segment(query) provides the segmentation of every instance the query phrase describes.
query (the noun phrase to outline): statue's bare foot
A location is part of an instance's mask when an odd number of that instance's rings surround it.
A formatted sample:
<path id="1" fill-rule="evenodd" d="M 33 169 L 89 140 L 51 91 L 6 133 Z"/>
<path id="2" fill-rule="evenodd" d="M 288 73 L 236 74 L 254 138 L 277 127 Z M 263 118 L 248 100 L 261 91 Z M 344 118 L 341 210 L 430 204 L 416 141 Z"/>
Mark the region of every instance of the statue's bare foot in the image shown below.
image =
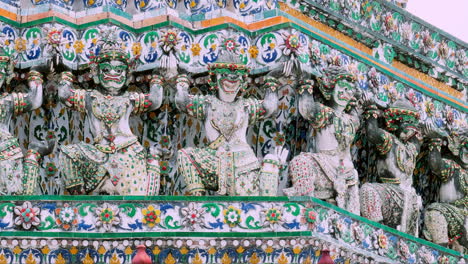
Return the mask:
<path id="1" fill-rule="evenodd" d="M 79 186 L 75 186 L 67 189 L 67 191 L 68 191 L 70 195 L 79 195 L 84 194 L 84 193 L 83 189 L 81 185 L 77 185 Z"/>
<path id="2" fill-rule="evenodd" d="M 205 192 L 201 190 L 197 190 L 199 191 L 192 191 L 191 194 L 193 196 L 204 196 L 205 194 Z"/>
<path id="3" fill-rule="evenodd" d="M 35 150 L 41 154 L 41 156 L 45 156 L 50 154 L 51 153 L 52 153 L 55 148 L 56 142 L 55 140 L 47 140 L 45 141 L 35 142 L 31 142 L 30 145 L 30 149 Z"/>

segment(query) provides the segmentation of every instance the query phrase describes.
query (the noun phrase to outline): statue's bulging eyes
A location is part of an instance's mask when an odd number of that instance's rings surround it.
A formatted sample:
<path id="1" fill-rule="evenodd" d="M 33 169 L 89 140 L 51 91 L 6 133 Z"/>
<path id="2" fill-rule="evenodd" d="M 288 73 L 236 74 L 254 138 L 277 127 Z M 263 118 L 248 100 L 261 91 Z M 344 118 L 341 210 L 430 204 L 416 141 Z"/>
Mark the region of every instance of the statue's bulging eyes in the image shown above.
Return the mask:
<path id="1" fill-rule="evenodd" d="M 101 71 L 104 73 L 109 73 L 110 72 L 110 68 L 108 67 L 105 67 L 101 68 Z"/>

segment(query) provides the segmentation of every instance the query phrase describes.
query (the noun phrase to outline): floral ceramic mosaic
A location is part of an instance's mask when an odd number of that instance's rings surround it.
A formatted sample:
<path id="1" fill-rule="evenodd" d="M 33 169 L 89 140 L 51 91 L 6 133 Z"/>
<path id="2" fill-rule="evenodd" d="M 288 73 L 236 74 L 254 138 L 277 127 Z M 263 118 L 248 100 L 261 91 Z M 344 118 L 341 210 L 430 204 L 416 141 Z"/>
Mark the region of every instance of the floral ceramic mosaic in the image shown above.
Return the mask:
<path id="1" fill-rule="evenodd" d="M 233 263 L 243 262 L 239 258 L 251 258 L 254 251 L 258 258 L 268 263 L 267 259 L 279 258 L 284 251 L 284 263 L 295 263 L 302 258 L 301 262 L 310 257 L 312 261 L 317 257 L 315 251 L 323 246 L 342 251 L 336 258 L 345 257 L 339 263 L 344 263 L 347 258 L 354 259 L 364 255 L 372 259 L 391 262 L 405 260 L 405 263 L 435 263 L 445 258 L 450 263 L 457 263 L 459 256 L 455 251 L 446 252 L 440 247 L 422 240 L 413 238 L 391 229 L 382 227 L 317 200 L 308 198 L 298 202 L 280 197 L 277 202 L 267 202 L 262 199 L 214 199 L 195 200 L 173 198 L 174 201 L 140 200 L 136 196 L 130 200 L 120 197 L 100 202 L 82 198 L 65 201 L 56 201 L 60 198 L 68 200 L 63 196 L 50 201 L 42 201 L 35 199 L 23 202 L 4 202 L 0 204 L 0 229 L 8 235 L 1 242 L 0 260 L 2 255 L 8 259 L 14 256 L 19 259 L 26 258 L 31 254 L 36 258 L 57 258 L 60 252 L 63 258 L 81 259 L 88 254 L 93 258 L 111 258 L 115 252 L 121 262 L 113 263 L 127 263 L 134 241 L 123 242 L 127 236 L 139 237 L 141 243 L 148 240 L 151 256 L 155 257 L 155 252 L 164 252 L 164 248 L 172 248 L 171 254 L 177 259 L 184 257 L 192 258 L 198 253 L 201 258 L 209 257 L 203 263 L 221 263 L 214 260 L 223 257 L 225 251 Z M 30 236 L 39 236 L 44 237 L 54 237 L 58 234 L 63 237 L 71 236 L 74 238 L 43 242 L 28 240 Z M 177 236 L 181 239 L 168 239 L 165 243 L 151 237 Z M 92 240 L 103 238 L 115 239 L 106 242 Z M 190 237 L 207 237 L 200 240 L 190 239 Z M 166 254 L 156 256 L 165 261 Z M 12 245 L 13 250 L 7 249 L 6 244 Z M 259 236 L 271 238 L 255 238 Z M 48 249 L 44 250 L 46 244 Z"/>

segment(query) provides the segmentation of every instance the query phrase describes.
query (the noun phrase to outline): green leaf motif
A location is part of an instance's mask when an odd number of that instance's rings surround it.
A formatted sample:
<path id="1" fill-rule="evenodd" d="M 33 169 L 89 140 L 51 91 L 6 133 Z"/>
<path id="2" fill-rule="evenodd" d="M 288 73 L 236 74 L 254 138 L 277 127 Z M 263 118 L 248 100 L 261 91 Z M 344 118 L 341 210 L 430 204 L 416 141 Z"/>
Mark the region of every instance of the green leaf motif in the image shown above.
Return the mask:
<path id="1" fill-rule="evenodd" d="M 363 224 L 362 223 L 361 228 L 363 232 L 366 237 L 373 233 L 373 228 L 367 224 Z"/>
<path id="2" fill-rule="evenodd" d="M 99 34 L 99 31 L 96 29 L 90 29 L 85 32 L 84 37 L 85 41 L 87 41 L 94 38 L 97 38 Z"/>
<path id="3" fill-rule="evenodd" d="M 451 41 L 450 40 L 447 44 L 450 49 L 456 50 L 457 48 L 457 44 L 456 46 L 455 42 Z"/>
<path id="4" fill-rule="evenodd" d="M 40 230 L 47 230 L 52 229 L 56 227 L 55 220 L 52 216 L 48 215 L 43 223 L 42 221 L 38 228 Z"/>
<path id="5" fill-rule="evenodd" d="M 9 212 L 13 212 L 13 209 L 15 205 L 12 203 L 2 203 L 4 204 L 0 204 L 0 218 L 4 218 L 7 214 Z"/>
<path id="6" fill-rule="evenodd" d="M 291 213 L 294 216 L 298 216 L 300 213 L 300 208 L 299 204 L 295 203 L 287 203 L 282 206 L 286 207 L 286 211 Z"/>
<path id="7" fill-rule="evenodd" d="M 155 31 L 152 31 L 148 32 L 145 36 L 143 40 L 145 44 L 151 43 L 155 41 L 159 38 L 158 33 Z"/>
<path id="8" fill-rule="evenodd" d="M 240 55 L 241 62 L 244 64 L 248 64 L 248 56 L 246 55 Z"/>
<path id="9" fill-rule="evenodd" d="M 271 138 L 275 135 L 273 135 L 276 131 L 276 127 L 274 123 L 270 120 L 268 120 L 264 123 L 263 130 L 263 131 L 267 137 Z"/>
<path id="10" fill-rule="evenodd" d="M 368 67 L 364 64 L 363 63 L 359 63 L 357 67 L 358 71 L 361 72 L 366 72 L 368 71 Z"/>
<path id="11" fill-rule="evenodd" d="M 401 22 L 403 17 L 402 16 L 400 13 L 396 12 L 394 13 L 393 14 L 393 20 L 394 18 L 397 22 Z"/>
<path id="12" fill-rule="evenodd" d="M 438 55 L 437 54 L 435 51 L 429 51 L 427 54 L 428 57 L 434 60 L 435 59 L 436 59 Z"/>
<path id="13" fill-rule="evenodd" d="M 346 231 L 348 232 L 344 232 L 341 236 L 341 238 L 344 242 L 348 243 L 352 243 L 354 240 L 349 231 Z"/>
<path id="14" fill-rule="evenodd" d="M 128 203 L 124 204 L 121 204 L 117 207 L 122 210 L 120 211 L 130 217 L 134 217 L 136 213 L 136 209 L 134 204 Z"/>
<path id="15" fill-rule="evenodd" d="M 63 58 L 64 58 L 69 61 L 73 61 L 75 59 L 76 55 L 73 49 L 70 49 L 66 51 L 63 54 Z"/>
<path id="16" fill-rule="evenodd" d="M 340 11 L 340 5 L 336 2 L 332 0 L 331 2 L 330 0 L 330 8 L 335 11 Z"/>
<path id="17" fill-rule="evenodd" d="M 309 55 L 307 54 L 302 54 L 298 56 L 299 61 L 302 63 L 308 63 L 309 61 Z"/>
<path id="18" fill-rule="evenodd" d="M 413 242 L 409 241 L 408 244 L 409 250 L 411 254 L 412 252 L 412 254 L 416 252 L 419 248 L 417 244 Z"/>
<path id="19" fill-rule="evenodd" d="M 328 217 L 329 211 L 327 209 L 323 208 L 320 208 L 316 211 L 318 211 L 319 219 L 321 221 L 323 221 L 327 219 Z"/>
<path id="20" fill-rule="evenodd" d="M 263 47 L 266 43 L 270 43 L 274 41 L 275 39 L 276 41 L 276 36 L 274 34 L 270 33 L 266 34 L 261 38 L 260 42 Z"/>
<path id="21" fill-rule="evenodd" d="M 166 227 L 170 229 L 179 229 L 183 226 L 179 225 L 179 223 L 178 221 L 174 221 L 174 218 L 170 215 L 166 217 L 164 222 Z"/>
<path id="22" fill-rule="evenodd" d="M 94 207 L 95 209 L 97 206 L 97 205 L 90 203 L 82 203 L 84 204 L 79 205 L 81 204 L 77 205 L 79 206 L 79 212 L 80 216 L 84 216 L 83 217 L 88 215 L 88 212 L 94 211 Z M 88 208 L 88 210 L 85 209 Z"/>
<path id="23" fill-rule="evenodd" d="M 35 27 L 36 28 L 32 28 L 27 31 L 26 35 L 26 39 L 28 39 L 28 40 L 32 38 L 39 38 L 41 35 L 41 30 L 39 28 Z"/>
<path id="24" fill-rule="evenodd" d="M 359 21 L 361 19 L 361 15 L 357 12 L 354 12 L 354 10 L 351 14 L 351 18 L 356 21 Z"/>
<path id="25" fill-rule="evenodd" d="M 261 226 L 259 221 L 255 221 L 255 218 L 252 216 L 248 216 L 246 219 L 246 226 L 250 229 L 260 229 L 263 227 Z"/>
<path id="26" fill-rule="evenodd" d="M 432 38 L 434 42 L 439 42 L 440 40 L 440 34 L 436 32 L 435 32 L 431 34 L 431 38 Z"/>
<path id="27" fill-rule="evenodd" d="M 421 30 L 421 26 L 420 25 L 416 23 L 412 23 L 412 31 L 416 33 L 420 31 Z"/>
<path id="28" fill-rule="evenodd" d="M 326 45 L 322 44 L 320 44 L 320 52 L 321 54 L 326 55 L 330 53 L 330 47 Z"/>
<path id="29" fill-rule="evenodd" d="M 411 41 L 410 43 L 410 47 L 413 49 L 418 50 L 420 46 L 418 41 Z"/>
<path id="30" fill-rule="evenodd" d="M 380 31 L 381 29 L 381 23 L 379 22 L 373 22 L 375 23 L 371 23 L 371 29 L 374 31 Z"/>
<path id="31" fill-rule="evenodd" d="M 387 257 L 391 258 L 392 259 L 396 259 L 398 256 L 397 252 L 394 246 L 393 245 L 389 246 L 389 247 L 386 253 Z"/>
<path id="32" fill-rule="evenodd" d="M 446 62 L 446 66 L 449 68 L 454 68 L 455 64 L 455 62 L 451 60 L 447 60 Z"/>
<path id="33" fill-rule="evenodd" d="M 204 40 L 203 44 L 205 48 L 207 48 L 213 44 L 215 44 L 215 40 L 219 39 L 218 38 L 216 34 L 211 34 L 207 36 Z"/>
<path id="34" fill-rule="evenodd" d="M 213 203 L 208 203 L 201 206 L 204 208 L 206 208 L 206 212 L 210 212 L 213 217 L 218 217 L 220 214 L 221 210 L 219 206 L 219 204 Z"/>
<path id="35" fill-rule="evenodd" d="M 405 92 L 405 86 L 401 83 L 398 82 L 395 87 L 396 87 L 396 89 L 400 94 Z"/>
<path id="36" fill-rule="evenodd" d="M 379 4 L 381 3 L 376 2 L 372 2 L 373 6 L 373 10 L 376 11 L 373 13 L 377 14 L 381 13 L 382 9 L 381 5 Z"/>
<path id="37" fill-rule="evenodd" d="M 182 62 L 187 63 L 189 63 L 191 59 L 190 55 L 187 53 L 180 53 L 179 58 Z"/>
<path id="38" fill-rule="evenodd" d="M 393 48 L 389 47 L 390 46 L 385 46 L 384 49 L 384 53 L 385 59 L 387 62 L 388 63 L 392 63 L 393 60 L 395 56 L 395 52 L 394 52 Z"/>

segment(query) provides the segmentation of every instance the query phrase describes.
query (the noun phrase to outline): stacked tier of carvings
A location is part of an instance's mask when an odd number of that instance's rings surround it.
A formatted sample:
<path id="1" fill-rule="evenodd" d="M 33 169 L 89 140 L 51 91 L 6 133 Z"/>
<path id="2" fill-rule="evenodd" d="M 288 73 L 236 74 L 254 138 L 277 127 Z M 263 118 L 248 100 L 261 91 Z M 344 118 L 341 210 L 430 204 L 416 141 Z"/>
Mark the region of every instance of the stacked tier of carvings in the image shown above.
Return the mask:
<path id="1" fill-rule="evenodd" d="M 421 198 L 413 186 L 413 174 L 424 134 L 433 134 L 431 127 L 438 127 L 437 119 L 426 118 L 426 130 L 422 132 L 419 123 L 419 113 L 411 96 L 396 96 L 390 100 L 374 95 L 368 90 L 356 89 L 357 78 L 351 65 L 344 67 L 339 56 L 323 63 L 316 57 L 310 79 L 299 83 L 297 92 L 299 113 L 311 126 L 314 151 L 299 154 L 288 165 L 293 186 L 283 191 L 288 195 L 309 195 L 325 199 L 349 211 L 418 236 Z M 251 96 L 239 97 L 240 91 L 248 88 L 247 78 L 249 71 L 241 56 L 235 53 L 236 45 L 232 39 L 226 43 L 216 62 L 208 64 L 210 90 L 217 91 L 212 95 L 193 95 L 189 94 L 190 80 L 186 75 L 179 75 L 174 51 L 177 34 L 168 33 L 163 48 L 166 55 L 161 62 L 162 71 L 169 83 L 176 78 L 175 105 L 181 112 L 203 121 L 207 146 L 202 148 L 181 148 L 177 154 L 179 173 L 187 184 L 187 194 L 200 195 L 212 190 L 221 195 L 262 195 L 273 196 L 278 194 L 281 166 L 285 164 L 289 152 L 282 147 L 284 141 L 260 162 L 247 140 L 247 126 L 272 116 L 278 108 L 278 89 L 293 79 L 299 78 L 309 79 L 310 74 L 300 71 L 305 67 L 299 56 L 293 56 L 301 47 L 300 33 L 286 36 L 283 52 L 292 58 L 283 62 L 281 71 L 271 71 L 265 79 L 265 100 L 257 100 Z M 116 41 L 103 41 L 89 59 L 92 63 L 90 73 L 97 87 L 93 90 L 77 89 L 73 85 L 74 76 L 69 72 L 63 72 L 58 78 L 58 96 L 68 108 L 87 114 L 93 143 L 80 143 L 61 146 L 60 165 L 63 180 L 70 194 L 96 193 L 127 195 L 159 195 L 160 181 L 159 161 L 162 153 L 170 155 L 169 147 L 162 144 L 149 150 L 149 155 L 130 128 L 130 115 L 144 113 L 159 108 L 163 101 L 163 80 L 157 76 L 151 77 L 149 93 L 127 92 L 133 65 L 128 53 Z M 429 205 L 427 218 L 436 219 L 446 234 L 440 234 L 440 230 L 426 223 L 425 236 L 439 243 L 466 246 L 465 239 L 458 239 L 466 233 L 465 221 L 466 207 L 466 132 L 450 131 L 461 144 L 451 149 L 455 156 L 442 162 L 432 152 L 438 149 L 432 146 L 429 154 L 434 173 L 445 177 L 447 182 L 441 186 L 441 204 Z M 21 152 L 17 143 L 8 130 L 8 121 L 13 114 L 39 107 L 42 100 L 42 79 L 36 71 L 30 71 L 28 81 L 31 91 L 27 94 L 6 94 L 2 102 L 2 111 L 5 116 L 3 162 L 6 168 L 17 170 L 21 163 Z M 13 174 L 8 171 L 2 175 L 2 192 L 10 194 L 30 193 L 34 191 L 39 167 L 37 161 L 26 160 L 26 172 Z M 359 189 L 359 176 L 352 159 L 352 143 L 359 130 L 362 149 L 370 153 L 375 148 L 375 159 L 366 163 L 375 162 L 374 178 L 380 183 L 366 183 Z M 3 79 L 12 77 L 12 61 L 6 53 L 2 57 Z M 33 144 L 37 153 L 50 154 L 54 144 L 46 142 L 41 144 Z M 368 74 L 371 86 L 378 86 L 373 81 L 377 73 L 371 69 Z M 15 189 L 9 183 L 12 177 L 23 184 Z M 386 131 L 379 127 L 379 122 L 385 123 Z M 447 191 L 456 191 L 456 195 L 448 195 Z M 358 130 L 363 120 L 364 129 Z"/>
<path id="2" fill-rule="evenodd" d="M 143 33 L 139 36 L 115 26 L 103 25 L 77 30 L 58 24 L 46 24 L 42 26 L 19 30 L 7 25 L 2 25 L 4 51 L 21 65 L 47 62 L 51 65 L 60 62 L 69 66 L 88 66 L 99 49 L 98 43 L 102 36 L 115 35 L 122 47 L 137 63 L 137 70 L 157 68 L 170 69 L 172 76 L 178 67 L 193 72 L 206 71 L 206 66 L 216 61 L 221 51 L 226 49 L 239 55 L 244 63 L 252 66 L 256 73 L 284 67 L 285 74 L 278 85 L 278 112 L 270 118 L 262 118 L 248 130 L 247 142 L 253 143 L 255 156 L 263 157 L 275 146 L 286 144 L 293 155 L 299 154 L 306 142 L 314 144 L 306 135 L 308 127 L 297 111 L 297 96 L 294 88 L 297 84 L 295 76 L 320 71 L 329 65 L 340 65 L 349 67 L 357 77 L 357 85 L 362 90 L 371 92 L 381 104 L 388 104 L 405 96 L 417 109 L 423 122 L 433 122 L 439 127 L 457 128 L 466 126 L 466 113 L 459 110 L 465 107 L 460 94 L 447 95 L 441 91 L 436 99 L 429 97 L 439 86 L 423 86 L 415 81 L 395 77 L 392 73 L 358 60 L 331 46 L 318 41 L 303 33 L 293 29 L 282 29 L 260 34 L 253 38 L 242 32 L 233 30 L 223 30 L 198 35 L 172 28 L 163 28 Z M 46 92 L 43 107 L 13 120 L 13 126 L 22 148 L 32 141 L 42 140 L 56 136 L 60 145 L 83 141 L 90 143 L 95 139 L 83 113 L 74 113 L 56 101 L 56 91 L 59 75 L 49 74 L 44 85 Z M 172 101 L 173 89 L 165 89 L 166 96 L 160 109 L 142 117 L 149 117 L 142 122 L 138 117 L 130 117 L 130 125 L 144 147 L 159 145 L 168 150 L 200 145 L 209 141 L 200 121 L 185 114 L 180 115 Z M 63 190 L 57 167 L 58 155 L 48 155 L 40 164 L 44 169 L 39 171 L 41 192 L 47 194 L 61 194 Z M 184 183 L 175 169 L 176 157 L 163 161 L 161 185 L 163 194 L 181 194 L 185 189 Z M 136 76 L 137 85 L 130 86 L 129 91 L 142 93 L 148 90 L 148 84 L 152 77 L 148 74 Z M 82 90 L 90 88 L 93 75 L 88 71 L 76 71 L 77 79 Z M 250 80 L 244 95 L 260 98 L 264 92 L 251 83 L 263 80 Z M 8 90 L 23 91 L 24 74 L 16 74 Z M 354 150 L 352 154 L 355 164 L 367 163 L 366 152 Z M 206 84 L 190 88 L 192 93 L 207 94 Z M 280 174 L 281 186 L 285 187 L 287 179 L 285 174 Z M 353 150 L 362 149 L 363 144 L 355 144 Z M 204 83 L 204 77 L 200 77 L 195 82 Z M 357 171 L 368 169 L 360 165 Z M 423 186 L 428 181 L 419 181 Z"/>

